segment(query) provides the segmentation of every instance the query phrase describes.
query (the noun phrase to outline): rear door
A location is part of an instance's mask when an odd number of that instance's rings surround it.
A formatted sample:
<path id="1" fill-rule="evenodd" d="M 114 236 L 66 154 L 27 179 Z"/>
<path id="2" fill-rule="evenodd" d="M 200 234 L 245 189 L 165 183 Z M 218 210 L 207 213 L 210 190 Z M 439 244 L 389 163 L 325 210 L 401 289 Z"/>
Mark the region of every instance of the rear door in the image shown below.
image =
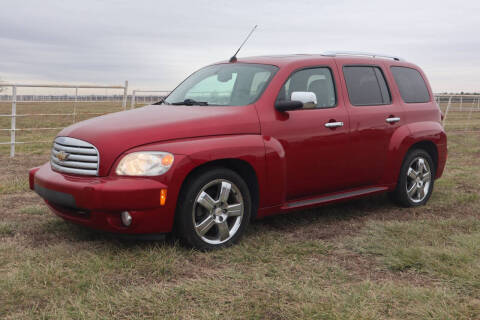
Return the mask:
<path id="1" fill-rule="evenodd" d="M 403 108 L 397 99 L 393 99 L 386 75 L 386 70 L 382 62 L 371 64 L 337 63 L 341 75 L 346 109 L 350 117 L 350 142 L 351 146 L 348 167 L 351 187 L 369 186 L 379 184 L 384 173 L 390 140 L 395 130 L 405 122 Z"/>

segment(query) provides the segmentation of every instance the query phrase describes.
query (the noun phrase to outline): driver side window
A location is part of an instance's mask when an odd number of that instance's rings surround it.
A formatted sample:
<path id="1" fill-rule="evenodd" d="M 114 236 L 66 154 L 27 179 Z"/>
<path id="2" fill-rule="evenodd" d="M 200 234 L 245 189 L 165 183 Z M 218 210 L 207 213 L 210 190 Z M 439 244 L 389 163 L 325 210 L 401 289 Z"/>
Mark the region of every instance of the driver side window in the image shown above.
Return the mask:
<path id="1" fill-rule="evenodd" d="M 312 68 L 295 71 L 285 83 L 281 89 L 277 98 L 277 102 L 290 101 L 292 100 L 292 93 L 297 92 L 301 92 L 303 93 L 308 92 L 312 97 L 316 98 L 316 103 L 304 103 L 303 109 L 320 108 L 330 108 L 336 106 L 336 100 L 335 89 L 333 81 L 333 77 L 331 71 L 328 67 L 320 67 L 316 68 Z M 298 94 L 293 94 L 294 98 Z"/>

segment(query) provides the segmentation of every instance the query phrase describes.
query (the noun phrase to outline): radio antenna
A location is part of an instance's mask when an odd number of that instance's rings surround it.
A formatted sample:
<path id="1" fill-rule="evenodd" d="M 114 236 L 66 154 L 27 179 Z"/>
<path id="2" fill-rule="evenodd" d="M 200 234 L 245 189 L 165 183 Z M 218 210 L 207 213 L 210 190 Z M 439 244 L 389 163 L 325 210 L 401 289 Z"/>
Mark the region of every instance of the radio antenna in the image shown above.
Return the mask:
<path id="1" fill-rule="evenodd" d="M 246 38 L 235 53 L 230 59 L 229 62 L 232 63 L 233 63 L 237 61 L 237 57 L 236 56 L 243 46 L 247 41 L 253 32 L 254 32 L 258 25 L 255 25 Z"/>

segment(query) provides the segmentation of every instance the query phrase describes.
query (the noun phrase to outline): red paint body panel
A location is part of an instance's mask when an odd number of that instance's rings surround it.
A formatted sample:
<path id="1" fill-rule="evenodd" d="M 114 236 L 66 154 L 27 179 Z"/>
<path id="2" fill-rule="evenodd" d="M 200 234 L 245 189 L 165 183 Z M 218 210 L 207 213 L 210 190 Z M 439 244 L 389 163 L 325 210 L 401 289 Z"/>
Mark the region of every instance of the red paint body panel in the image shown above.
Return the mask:
<path id="1" fill-rule="evenodd" d="M 86 120 L 63 129 L 57 136 L 77 137 L 94 145 L 100 150 L 101 158 L 99 172 L 100 176 L 106 176 L 117 157 L 128 149 L 161 141 L 207 136 L 241 134 L 260 134 L 260 127 L 254 106 L 230 107 L 215 107 L 201 108 L 194 106 L 175 106 L 153 105 L 137 109 L 114 113 Z"/>
<path id="2" fill-rule="evenodd" d="M 435 145 L 438 155 L 436 179 L 442 175 L 447 155 L 447 140 L 441 121 L 441 113 L 434 102 L 407 104 L 403 102 L 390 70 L 391 65 L 405 66 L 419 70 L 426 81 L 425 75 L 417 66 L 402 61 L 351 57 L 326 57 L 318 55 L 291 55 L 293 56 L 260 57 L 239 59 L 238 63 L 260 63 L 276 65 L 279 69 L 259 99 L 253 105 L 233 107 L 153 105 L 129 111 L 111 114 L 81 122 L 62 130 L 59 134 L 89 142 L 98 149 L 100 156 L 99 177 L 64 174 L 53 171 L 48 164 L 30 170 L 30 187 L 35 190 L 35 185 L 73 196 L 78 207 L 89 212 L 88 216 L 81 216 L 53 203 L 48 203 L 54 212 L 65 219 L 87 226 L 105 231 L 136 234 L 162 233 L 172 231 L 178 196 L 184 181 L 194 169 L 217 160 L 234 159 L 248 165 L 255 174 L 259 190 L 258 217 L 290 211 L 386 191 L 394 189 L 404 156 L 414 144 L 427 141 Z M 281 112 L 274 110 L 274 103 L 281 88 L 292 72 L 303 68 L 320 66 L 330 68 L 335 82 L 337 103 L 333 109 L 309 109 Z M 342 70 L 345 65 L 373 65 L 381 68 L 388 84 L 392 100 L 390 105 L 358 107 L 350 103 Z M 166 174 L 155 177 L 133 177 L 117 176 L 114 169 L 124 154 L 138 151 L 162 151 L 172 153 L 175 158 L 173 166 Z M 133 224 L 128 228 L 121 225 L 120 211 L 129 211 L 133 217 Z M 325 128 L 324 123 L 341 120 L 345 126 L 333 129 Z M 160 206 L 160 189 L 167 189 L 167 200 L 165 206 Z M 401 117 L 400 122 L 388 124 L 385 119 L 392 116 Z M 427 81 L 430 97 L 432 92 Z"/>

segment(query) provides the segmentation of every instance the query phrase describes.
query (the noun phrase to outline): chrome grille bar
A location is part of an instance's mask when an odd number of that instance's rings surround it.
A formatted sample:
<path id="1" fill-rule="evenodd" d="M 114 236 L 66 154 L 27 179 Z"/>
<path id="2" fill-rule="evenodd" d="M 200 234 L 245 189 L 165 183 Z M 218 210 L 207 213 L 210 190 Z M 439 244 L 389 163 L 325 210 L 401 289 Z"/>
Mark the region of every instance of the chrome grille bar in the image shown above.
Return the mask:
<path id="1" fill-rule="evenodd" d="M 98 150 L 90 143 L 78 139 L 67 137 L 57 137 L 54 142 L 51 154 L 51 166 L 53 170 L 66 173 L 85 175 L 98 175 L 99 161 L 99 157 Z"/>
<path id="2" fill-rule="evenodd" d="M 95 149 L 91 149 L 82 147 L 76 147 L 61 145 L 57 143 L 54 143 L 54 148 L 58 151 L 64 151 L 70 153 L 77 154 L 96 155 L 97 153 Z"/>

